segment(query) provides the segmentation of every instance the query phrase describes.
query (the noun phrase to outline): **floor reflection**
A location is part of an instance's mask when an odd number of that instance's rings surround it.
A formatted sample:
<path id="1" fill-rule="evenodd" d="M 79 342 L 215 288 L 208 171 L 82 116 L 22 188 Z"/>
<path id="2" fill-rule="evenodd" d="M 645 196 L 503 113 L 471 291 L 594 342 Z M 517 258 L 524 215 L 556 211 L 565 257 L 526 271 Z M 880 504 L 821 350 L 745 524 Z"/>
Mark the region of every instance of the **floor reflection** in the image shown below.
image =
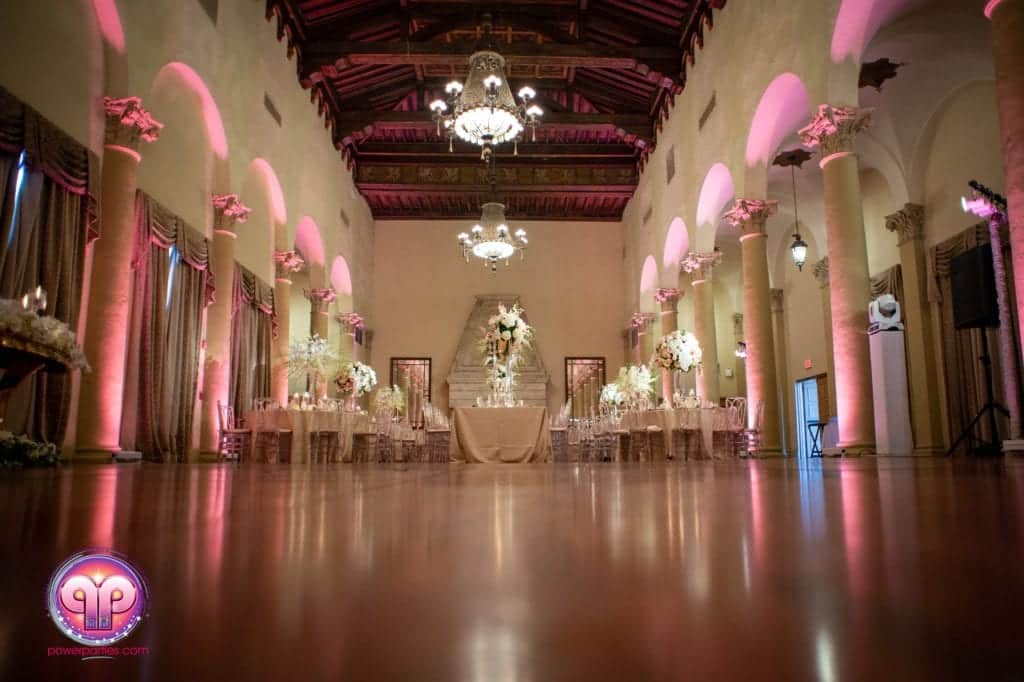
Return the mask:
<path id="1" fill-rule="evenodd" d="M 3 585 L 5 609 L 0 609 L 0 678 L 9 679 L 90 678 L 109 673 L 77 659 L 46 658 L 46 647 L 68 645 L 40 609 L 45 582 L 60 560 L 86 546 L 108 546 L 129 555 L 144 570 L 153 592 L 152 613 L 129 643 L 151 649 L 150 656 L 112 663 L 129 679 L 283 679 L 301 673 L 313 679 L 565 680 L 682 679 L 983 679 L 1020 668 L 1015 625 L 1024 603 L 1019 571 L 1024 559 L 1024 463 L 865 459 L 821 462 L 764 461 L 670 465 L 250 467 L 130 465 L 3 473 L 0 477 L 0 545 L 13 571 Z"/>

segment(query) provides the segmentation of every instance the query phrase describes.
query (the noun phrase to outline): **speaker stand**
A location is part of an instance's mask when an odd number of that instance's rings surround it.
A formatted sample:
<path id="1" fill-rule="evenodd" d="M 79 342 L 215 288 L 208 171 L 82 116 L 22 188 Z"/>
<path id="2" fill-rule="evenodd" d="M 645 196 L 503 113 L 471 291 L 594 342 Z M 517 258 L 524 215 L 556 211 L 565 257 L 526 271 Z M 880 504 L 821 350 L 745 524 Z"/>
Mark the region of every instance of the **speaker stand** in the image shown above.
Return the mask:
<path id="1" fill-rule="evenodd" d="M 981 328 L 982 352 L 980 359 L 984 369 L 987 402 L 979 411 L 947 451 L 946 455 L 951 456 L 956 449 L 967 439 L 971 439 L 976 445 L 969 450 L 974 454 L 981 456 L 1003 455 L 1002 443 L 1000 439 L 996 414 L 1000 413 L 1009 418 L 1009 410 L 995 401 L 991 363 L 986 330 Z M 974 436 L 974 429 L 987 415 L 993 440 L 989 441 Z"/>

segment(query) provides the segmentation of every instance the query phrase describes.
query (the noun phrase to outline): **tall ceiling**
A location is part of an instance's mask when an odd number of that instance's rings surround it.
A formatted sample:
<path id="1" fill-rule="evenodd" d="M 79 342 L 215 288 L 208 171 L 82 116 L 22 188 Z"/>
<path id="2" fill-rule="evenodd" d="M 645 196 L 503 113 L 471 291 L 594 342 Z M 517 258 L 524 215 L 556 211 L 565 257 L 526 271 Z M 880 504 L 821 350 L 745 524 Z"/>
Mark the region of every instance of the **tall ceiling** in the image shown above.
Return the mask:
<path id="1" fill-rule="evenodd" d="M 489 188 L 478 148 L 457 141 L 453 153 L 437 133 L 428 104 L 444 95 L 444 84 L 453 79 L 464 81 L 484 13 L 492 15 L 493 37 L 507 62 L 507 75 L 513 90 L 531 84 L 545 113 L 534 140 L 521 143 L 515 157 L 510 144 L 497 148 L 498 191 L 512 219 L 619 220 L 673 98 L 685 88 L 685 69 L 703 43 L 704 32 L 726 0 L 499 0 L 476 2 L 457 0 L 267 0 L 268 18 L 276 17 L 279 37 L 287 40 L 289 54 L 297 57 L 298 77 L 331 128 L 333 141 L 353 169 L 358 187 L 378 219 L 478 217 Z"/>

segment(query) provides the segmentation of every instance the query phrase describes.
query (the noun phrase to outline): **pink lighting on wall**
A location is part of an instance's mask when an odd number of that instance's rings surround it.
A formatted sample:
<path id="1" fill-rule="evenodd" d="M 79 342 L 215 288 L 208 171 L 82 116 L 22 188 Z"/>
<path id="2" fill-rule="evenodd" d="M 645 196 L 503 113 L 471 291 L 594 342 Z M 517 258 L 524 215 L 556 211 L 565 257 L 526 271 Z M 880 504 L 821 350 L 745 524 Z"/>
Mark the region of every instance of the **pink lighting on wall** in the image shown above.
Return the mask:
<path id="1" fill-rule="evenodd" d="M 114 0 L 91 0 L 100 31 L 106 43 L 119 54 L 125 54 L 126 42 L 119 14 Z"/>
<path id="2" fill-rule="evenodd" d="M 299 222 L 296 229 L 295 246 L 300 251 L 307 263 L 323 267 L 325 263 L 325 255 L 323 243 L 318 226 L 310 216 L 304 216 Z"/>
<path id="3" fill-rule="evenodd" d="M 684 222 L 681 218 L 675 217 L 671 223 L 666 238 L 663 254 L 663 267 L 667 269 L 676 268 L 683 256 L 689 250 L 689 240 L 686 226 Z"/>
<path id="4" fill-rule="evenodd" d="M 211 150 L 221 160 L 227 159 L 228 153 L 228 146 L 222 120 L 216 103 L 204 81 L 190 66 L 180 62 L 171 62 L 164 66 L 156 76 L 153 88 L 154 92 L 159 92 L 166 88 L 173 89 L 173 85 L 180 84 L 197 98 Z"/>
<path id="5" fill-rule="evenodd" d="M 726 205 L 734 196 L 734 184 L 729 169 L 722 163 L 716 163 L 708 172 L 703 183 L 698 202 L 697 213 L 698 226 L 716 224 L 722 211 Z"/>
<path id="6" fill-rule="evenodd" d="M 331 268 L 330 279 L 332 287 L 337 293 L 348 296 L 352 295 L 352 282 L 349 267 L 345 258 L 339 255 L 334 260 Z"/>
<path id="7" fill-rule="evenodd" d="M 801 79 L 793 73 L 784 73 L 777 77 L 764 91 L 755 113 L 749 133 L 746 151 L 746 161 L 749 167 L 759 163 L 766 164 L 787 136 L 794 132 L 810 118 L 812 112 L 809 95 Z"/>
<path id="8" fill-rule="evenodd" d="M 658 282 L 658 270 L 656 262 L 653 255 L 649 255 L 644 262 L 641 273 L 640 288 L 640 293 L 645 294 L 653 291 Z"/>
<path id="9" fill-rule="evenodd" d="M 285 202 L 282 190 L 276 174 L 270 164 L 264 158 L 255 158 L 250 165 L 263 180 L 270 201 L 271 217 L 275 225 L 284 225 L 287 221 L 287 214 Z"/>
<path id="10" fill-rule="evenodd" d="M 842 0 L 834 28 L 831 46 L 831 60 L 837 64 L 849 59 L 859 62 L 865 49 L 880 28 L 900 14 L 912 9 L 916 5 L 923 4 L 922 0 Z"/>

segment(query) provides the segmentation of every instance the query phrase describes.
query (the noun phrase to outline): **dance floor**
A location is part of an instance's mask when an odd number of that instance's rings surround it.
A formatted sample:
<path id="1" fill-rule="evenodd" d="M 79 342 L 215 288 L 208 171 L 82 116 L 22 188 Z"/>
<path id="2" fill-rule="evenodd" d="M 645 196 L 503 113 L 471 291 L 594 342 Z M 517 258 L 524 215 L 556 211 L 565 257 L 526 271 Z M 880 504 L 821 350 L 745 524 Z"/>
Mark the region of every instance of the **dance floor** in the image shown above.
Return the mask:
<path id="1" fill-rule="evenodd" d="M 860 460 L 726 462 L 671 465 L 162 466 L 158 465 L 74 466 L 55 471 L 0 472 L 0 553 L 5 561 L 0 614 L 0 675 L 1 679 L 246 680 L 558 681 L 735 680 L 1024 680 L 1024 461 Z M 76 646 L 55 628 L 44 610 L 45 584 L 60 561 L 83 547 L 112 547 L 135 561 L 148 578 L 152 605 L 148 618 L 121 644 L 149 650 L 108 661 L 49 655 L 49 647 Z"/>

